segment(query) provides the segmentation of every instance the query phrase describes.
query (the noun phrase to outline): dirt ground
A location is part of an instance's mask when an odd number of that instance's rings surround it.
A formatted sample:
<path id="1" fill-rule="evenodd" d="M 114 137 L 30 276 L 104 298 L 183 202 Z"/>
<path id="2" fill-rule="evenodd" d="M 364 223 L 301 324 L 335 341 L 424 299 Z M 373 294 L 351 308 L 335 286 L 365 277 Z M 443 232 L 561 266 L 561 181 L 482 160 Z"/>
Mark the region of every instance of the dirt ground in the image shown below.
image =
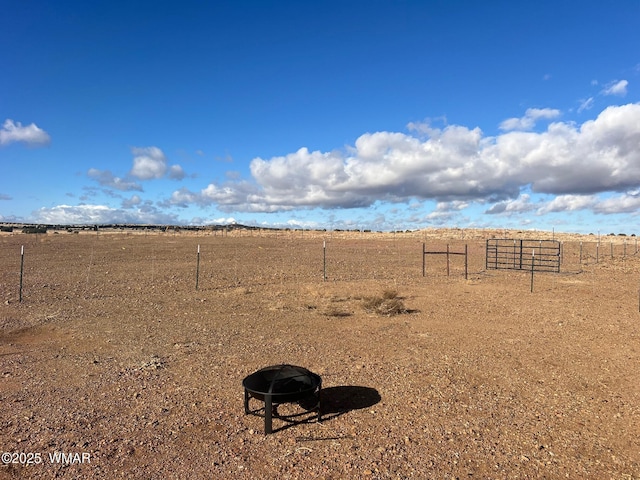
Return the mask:
<path id="1" fill-rule="evenodd" d="M 573 236 L 547 232 L 498 232 L 456 229 L 384 234 L 366 232 L 236 231 L 227 233 L 51 232 L 44 234 L 0 233 L 0 422 L 1 478 L 135 478 L 146 479 L 233 478 L 297 479 L 496 478 L 640 479 L 640 256 L 635 237 L 607 236 Z M 322 376 L 323 423 L 297 405 L 283 404 L 278 412 L 293 415 L 288 422 L 274 418 L 274 434 L 265 436 L 263 417 L 244 414 L 242 378 L 265 366 L 285 363 L 302 366 Z M 563 240 L 562 272 L 534 274 L 520 271 L 486 269 L 485 240 L 490 237 L 548 239 Z M 405 310 L 400 315 L 382 316 L 365 308 L 370 297 L 394 294 Z M 463 255 L 451 255 L 448 277 L 445 255 L 426 255 L 425 277 L 422 273 L 423 242 L 429 251 L 461 252 L 468 245 L 468 276 L 465 280 Z M 23 259 L 22 301 L 18 298 Z"/>

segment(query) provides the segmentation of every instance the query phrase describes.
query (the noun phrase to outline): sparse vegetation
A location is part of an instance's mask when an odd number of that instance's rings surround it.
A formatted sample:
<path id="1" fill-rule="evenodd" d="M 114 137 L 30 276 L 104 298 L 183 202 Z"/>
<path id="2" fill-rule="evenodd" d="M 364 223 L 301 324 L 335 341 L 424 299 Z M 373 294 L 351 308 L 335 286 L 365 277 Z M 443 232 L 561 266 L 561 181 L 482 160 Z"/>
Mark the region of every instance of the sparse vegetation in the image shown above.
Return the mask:
<path id="1" fill-rule="evenodd" d="M 537 275 L 535 293 L 529 293 L 530 275 L 515 271 L 485 271 L 486 239 L 495 231 L 468 231 L 428 230 L 400 239 L 391 234 L 329 233 L 328 279 L 322 279 L 320 265 L 323 235 L 234 229 L 226 236 L 205 231 L 160 232 L 100 230 L 100 235 L 78 227 L 79 234 L 22 235 L 20 227 L 0 235 L 0 361 L 3 406 L 0 416 L 5 451 L 86 451 L 92 456 L 90 465 L 16 465 L 0 469 L 0 478 L 102 478 L 143 476 L 228 479 L 261 476 L 265 478 L 479 478 L 502 477 L 551 478 L 640 478 L 637 443 L 640 351 L 635 347 L 640 334 L 637 273 L 640 268 L 640 253 L 629 245 L 623 258 L 622 237 L 614 238 L 614 260 L 606 247 L 596 263 L 596 238 L 555 232 L 554 237 L 564 240 L 562 273 Z M 241 379 L 262 367 L 283 363 L 302 366 L 322 375 L 323 423 L 301 405 L 283 403 L 277 412 L 294 421 L 274 418 L 275 434 L 265 438 L 263 419 L 243 414 Z M 439 250 L 450 241 L 454 247 L 469 240 L 471 277 L 464 281 L 458 261 L 447 278 L 445 256 L 430 257 L 426 276 L 420 274 L 420 242 Z M 19 251 L 26 246 L 24 302 L 18 303 Z M 193 290 L 196 245 L 202 244 L 201 289 Z M 523 231 L 519 238 L 549 239 L 552 234 Z M 495 238 L 516 237 L 516 233 L 501 231 Z"/>
<path id="2" fill-rule="evenodd" d="M 366 311 L 372 313 L 385 316 L 391 316 L 401 314 L 407 312 L 403 300 L 398 296 L 398 292 L 394 290 L 384 290 L 381 295 L 377 296 L 363 298 L 363 306 Z"/>

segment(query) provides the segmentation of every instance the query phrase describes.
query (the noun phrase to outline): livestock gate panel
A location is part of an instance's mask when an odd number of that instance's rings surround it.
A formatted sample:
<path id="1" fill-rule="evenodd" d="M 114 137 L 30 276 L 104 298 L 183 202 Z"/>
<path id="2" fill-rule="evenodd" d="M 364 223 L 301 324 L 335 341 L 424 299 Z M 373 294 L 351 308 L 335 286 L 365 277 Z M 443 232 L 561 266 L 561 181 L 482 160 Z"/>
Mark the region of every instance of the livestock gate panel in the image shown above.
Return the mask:
<path id="1" fill-rule="evenodd" d="M 538 272 L 560 272 L 560 242 L 555 240 L 533 240 L 511 239 L 488 239 L 486 242 L 486 269 L 504 269 L 537 271 Z"/>

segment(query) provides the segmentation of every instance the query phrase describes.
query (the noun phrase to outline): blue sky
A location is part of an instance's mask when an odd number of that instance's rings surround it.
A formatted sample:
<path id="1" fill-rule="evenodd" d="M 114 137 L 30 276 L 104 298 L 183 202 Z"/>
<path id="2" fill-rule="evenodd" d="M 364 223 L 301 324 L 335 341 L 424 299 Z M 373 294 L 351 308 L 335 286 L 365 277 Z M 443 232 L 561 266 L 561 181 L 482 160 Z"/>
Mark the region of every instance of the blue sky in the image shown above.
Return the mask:
<path id="1" fill-rule="evenodd" d="M 40 223 L 146 223 L 200 225 L 233 222 L 271 227 L 392 230 L 437 227 L 512 228 L 583 232 L 636 233 L 640 198 L 640 1 L 627 1 L 333 1 L 47 1 L 4 2 L 0 22 L 0 221 Z"/>

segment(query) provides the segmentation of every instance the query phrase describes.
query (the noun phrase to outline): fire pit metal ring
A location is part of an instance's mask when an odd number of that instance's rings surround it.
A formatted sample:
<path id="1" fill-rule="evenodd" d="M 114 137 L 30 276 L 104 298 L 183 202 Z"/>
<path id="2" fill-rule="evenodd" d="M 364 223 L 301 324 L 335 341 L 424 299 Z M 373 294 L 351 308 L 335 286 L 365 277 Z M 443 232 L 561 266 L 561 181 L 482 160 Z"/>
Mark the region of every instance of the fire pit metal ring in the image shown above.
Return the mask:
<path id="1" fill-rule="evenodd" d="M 243 380 L 244 394 L 244 404 L 245 414 L 257 413 L 249 409 L 249 399 L 254 398 L 264 402 L 265 434 L 272 434 L 272 416 L 278 416 L 276 408 L 278 404 L 306 401 L 312 399 L 314 402 L 312 408 L 307 410 L 317 410 L 317 420 L 321 422 L 320 395 L 322 381 L 320 376 L 302 367 L 284 364 L 266 367 L 251 374 Z"/>

